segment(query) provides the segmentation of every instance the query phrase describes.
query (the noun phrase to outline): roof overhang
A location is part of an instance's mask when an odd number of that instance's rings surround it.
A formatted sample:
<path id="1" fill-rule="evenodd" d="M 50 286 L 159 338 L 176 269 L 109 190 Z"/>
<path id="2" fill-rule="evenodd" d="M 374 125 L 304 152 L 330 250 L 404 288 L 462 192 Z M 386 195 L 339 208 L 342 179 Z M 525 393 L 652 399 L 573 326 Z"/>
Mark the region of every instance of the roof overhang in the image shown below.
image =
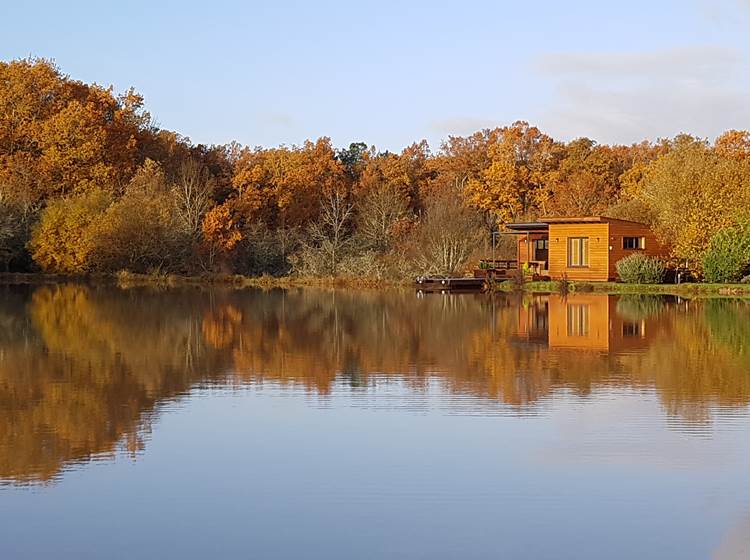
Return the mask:
<path id="1" fill-rule="evenodd" d="M 505 228 L 513 232 L 532 232 L 536 231 L 541 232 L 545 232 L 549 230 L 549 225 L 545 222 L 533 222 L 511 223 L 505 224 Z"/>
<path id="2" fill-rule="evenodd" d="M 636 224 L 641 225 L 646 225 L 639 222 L 635 222 L 630 220 L 626 220 L 604 216 L 569 216 L 567 217 L 544 217 L 539 219 L 539 222 L 547 224 L 576 224 L 599 223 L 611 223 L 615 222 Z"/>
<path id="3" fill-rule="evenodd" d="M 546 224 L 567 223 L 605 223 L 610 221 L 608 218 L 600 216 L 588 216 L 584 217 L 545 217 L 540 219 L 540 221 Z"/>
<path id="4" fill-rule="evenodd" d="M 565 217 L 544 217 L 534 222 L 526 222 L 508 223 L 504 225 L 505 233 L 527 233 L 534 232 L 543 233 L 549 231 L 550 225 L 557 224 L 581 224 L 604 223 L 610 223 L 615 222 L 643 225 L 642 223 L 603 216 L 569 216 Z"/>

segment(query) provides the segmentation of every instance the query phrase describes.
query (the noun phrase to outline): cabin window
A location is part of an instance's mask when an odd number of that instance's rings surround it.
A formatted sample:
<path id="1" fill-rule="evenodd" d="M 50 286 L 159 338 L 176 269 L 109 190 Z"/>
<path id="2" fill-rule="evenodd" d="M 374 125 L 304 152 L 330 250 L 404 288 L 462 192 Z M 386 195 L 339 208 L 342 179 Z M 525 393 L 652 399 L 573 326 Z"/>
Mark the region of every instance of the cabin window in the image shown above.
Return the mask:
<path id="1" fill-rule="evenodd" d="M 645 237 L 623 237 L 623 249 L 645 249 Z"/>
<path id="2" fill-rule="evenodd" d="M 535 250 L 547 250 L 549 241 L 548 239 L 536 239 L 534 243 Z"/>
<path id="3" fill-rule="evenodd" d="M 582 304 L 569 304 L 567 307 L 567 336 L 587 336 L 589 332 L 589 306 Z"/>
<path id="4" fill-rule="evenodd" d="M 576 238 L 568 238 L 568 267 L 587 267 L 589 264 L 589 238 L 585 237 L 580 237 Z"/>

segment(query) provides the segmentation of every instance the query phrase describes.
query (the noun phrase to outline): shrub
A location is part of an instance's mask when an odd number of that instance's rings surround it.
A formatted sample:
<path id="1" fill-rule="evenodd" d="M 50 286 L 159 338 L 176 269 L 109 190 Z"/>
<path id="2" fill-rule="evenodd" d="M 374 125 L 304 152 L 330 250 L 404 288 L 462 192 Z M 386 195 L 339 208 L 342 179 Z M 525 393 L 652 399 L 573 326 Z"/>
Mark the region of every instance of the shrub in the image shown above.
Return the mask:
<path id="1" fill-rule="evenodd" d="M 510 275 L 510 279 L 513 290 L 519 291 L 523 289 L 527 279 L 522 269 L 518 269 Z"/>
<path id="2" fill-rule="evenodd" d="M 635 253 L 624 258 L 616 263 L 616 269 L 621 280 L 626 283 L 657 284 L 662 282 L 665 274 L 665 267 L 663 262 L 658 258 L 644 255 L 639 253 Z"/>
<path id="3" fill-rule="evenodd" d="M 99 218 L 91 231 L 91 254 L 96 268 L 103 272 L 115 272 L 123 269 L 137 273 L 152 273 L 181 270 L 190 248 L 189 239 L 177 226 L 172 203 L 166 194 L 158 194 L 136 191 L 125 193 L 122 198 L 111 205 Z"/>
<path id="4" fill-rule="evenodd" d="M 83 273 L 89 271 L 93 265 L 92 255 L 94 248 L 93 233 L 98 221 L 111 202 L 109 195 L 99 190 L 93 190 L 84 194 L 58 200 L 51 203 L 46 207 L 33 231 L 29 245 L 34 260 L 45 272 L 66 273 Z"/>
<path id="5" fill-rule="evenodd" d="M 571 290 L 571 283 L 567 276 L 568 275 L 563 275 L 563 276 L 558 283 L 558 291 L 562 296 L 566 296 Z"/>
<path id="6" fill-rule="evenodd" d="M 739 281 L 750 272 L 750 220 L 732 227 L 727 228 L 717 233 L 710 239 L 708 248 L 703 256 L 703 271 L 705 281 L 713 283 L 730 283 Z"/>

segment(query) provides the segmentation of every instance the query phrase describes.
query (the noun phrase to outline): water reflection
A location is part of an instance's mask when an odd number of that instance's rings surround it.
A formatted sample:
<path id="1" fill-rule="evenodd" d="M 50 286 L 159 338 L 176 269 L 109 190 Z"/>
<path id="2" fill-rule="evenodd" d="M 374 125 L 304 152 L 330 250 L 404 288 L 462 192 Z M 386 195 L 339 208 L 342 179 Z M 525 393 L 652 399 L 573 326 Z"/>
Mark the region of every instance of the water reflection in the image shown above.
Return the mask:
<path id="1" fill-rule="evenodd" d="M 323 396 L 342 386 L 365 392 L 395 378 L 415 392 L 438 380 L 442 390 L 521 412 L 534 409 L 540 401 L 567 391 L 583 396 L 597 390 L 654 390 L 676 430 L 711 424 L 715 414 L 744 408 L 750 400 L 750 302 L 739 300 L 686 300 L 648 296 L 609 296 L 600 294 L 512 296 L 439 296 L 417 299 L 411 293 L 341 292 L 319 290 L 227 291 L 180 291 L 126 290 L 72 285 L 2 288 L 0 315 L 0 480 L 20 482 L 51 480 L 70 465 L 121 452 L 138 455 L 159 407 L 198 387 L 272 384 L 299 387 Z"/>

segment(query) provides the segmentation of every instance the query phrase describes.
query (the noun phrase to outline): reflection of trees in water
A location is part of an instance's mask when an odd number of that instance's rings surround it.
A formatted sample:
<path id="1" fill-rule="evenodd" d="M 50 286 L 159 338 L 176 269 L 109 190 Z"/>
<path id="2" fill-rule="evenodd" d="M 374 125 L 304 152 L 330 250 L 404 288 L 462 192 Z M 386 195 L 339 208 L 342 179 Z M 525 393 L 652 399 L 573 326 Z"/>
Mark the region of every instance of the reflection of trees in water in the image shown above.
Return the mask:
<path id="1" fill-rule="evenodd" d="M 643 384 L 655 386 L 668 412 L 693 422 L 708 421 L 710 406 L 743 406 L 750 402 L 750 366 L 741 353 L 741 345 L 734 347 L 722 340 L 721 334 L 726 330 L 733 332 L 742 322 L 742 311 L 745 304 L 722 304 L 720 316 L 714 308 L 719 302 L 712 300 L 690 303 L 690 311 L 674 308 L 656 324 L 662 326 L 644 353 L 620 358 L 628 367 L 629 375 Z"/>
<path id="2" fill-rule="evenodd" d="M 112 454 L 120 442 L 130 452 L 135 453 L 142 448 L 141 434 L 148 428 L 151 412 L 159 402 L 185 391 L 205 373 L 205 346 L 200 338 L 200 314 L 184 313 L 191 308 L 176 298 L 159 306 L 152 304 L 165 298 L 66 285 L 61 287 L 41 287 L 34 292 L 25 311 L 18 303 L 19 297 L 3 298 L 2 317 L 7 318 L 11 306 L 14 319 L 34 328 L 5 330 L 0 358 L 0 440 L 0 477 L 47 480 L 58 472 L 63 462 L 85 460 L 94 455 Z"/>
<path id="3" fill-rule="evenodd" d="M 65 464 L 112 453 L 121 448 L 136 454 L 143 446 L 142 438 L 159 403 L 172 399 L 203 383 L 279 382 L 321 393 L 331 393 L 335 384 L 361 387 L 396 374 L 415 390 L 423 390 L 430 377 L 439 377 L 450 391 L 496 399 L 514 406 L 527 406 L 563 387 L 583 396 L 600 387 L 655 387 L 668 412 L 689 421 L 707 421 L 711 405 L 745 405 L 750 399 L 748 304 L 729 301 L 682 304 L 649 298 L 623 298 L 609 306 L 628 320 L 646 321 L 642 349 L 604 352 L 549 348 L 542 336 L 520 337 L 520 314 L 535 301 L 514 296 L 464 296 L 415 298 L 412 293 L 342 292 L 324 290 L 220 291 L 179 291 L 121 290 L 73 285 L 3 290 L 0 318 L 0 477 L 18 480 L 45 480 L 55 476 Z"/>
<path id="4" fill-rule="evenodd" d="M 709 331 L 714 339 L 741 363 L 750 369 L 750 300 L 718 299 L 706 301 L 705 316 Z"/>
<path id="5" fill-rule="evenodd" d="M 666 296 L 647 294 L 625 294 L 618 297 L 616 305 L 618 315 L 624 319 L 629 320 L 641 320 L 655 317 L 665 310 L 668 303 L 673 299 Z"/>

